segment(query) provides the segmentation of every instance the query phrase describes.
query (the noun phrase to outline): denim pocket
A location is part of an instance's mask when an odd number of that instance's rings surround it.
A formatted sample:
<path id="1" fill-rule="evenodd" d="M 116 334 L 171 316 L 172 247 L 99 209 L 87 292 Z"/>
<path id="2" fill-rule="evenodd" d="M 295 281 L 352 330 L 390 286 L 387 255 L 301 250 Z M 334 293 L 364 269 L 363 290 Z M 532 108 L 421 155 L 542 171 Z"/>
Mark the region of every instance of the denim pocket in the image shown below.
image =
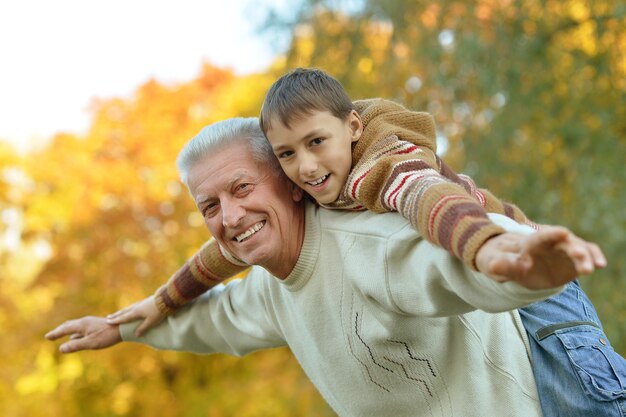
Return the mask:
<path id="1" fill-rule="evenodd" d="M 619 398 L 626 398 L 626 361 L 614 351 L 610 345 L 606 336 L 602 331 L 587 326 L 584 330 L 574 327 L 568 331 L 554 332 L 557 337 L 566 349 L 569 359 L 579 378 L 583 389 L 591 398 L 600 401 L 610 401 Z"/>

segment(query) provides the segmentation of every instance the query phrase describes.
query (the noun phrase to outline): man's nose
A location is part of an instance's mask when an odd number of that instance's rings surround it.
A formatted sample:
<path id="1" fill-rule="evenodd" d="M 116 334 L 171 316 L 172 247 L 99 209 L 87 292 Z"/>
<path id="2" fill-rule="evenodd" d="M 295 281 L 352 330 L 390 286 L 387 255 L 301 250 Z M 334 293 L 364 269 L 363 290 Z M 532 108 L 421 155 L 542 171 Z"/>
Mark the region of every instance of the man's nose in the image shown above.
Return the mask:
<path id="1" fill-rule="evenodd" d="M 233 227 L 237 226 L 246 213 L 245 209 L 242 206 L 237 200 L 229 200 L 221 202 L 222 216 L 223 227 Z"/>

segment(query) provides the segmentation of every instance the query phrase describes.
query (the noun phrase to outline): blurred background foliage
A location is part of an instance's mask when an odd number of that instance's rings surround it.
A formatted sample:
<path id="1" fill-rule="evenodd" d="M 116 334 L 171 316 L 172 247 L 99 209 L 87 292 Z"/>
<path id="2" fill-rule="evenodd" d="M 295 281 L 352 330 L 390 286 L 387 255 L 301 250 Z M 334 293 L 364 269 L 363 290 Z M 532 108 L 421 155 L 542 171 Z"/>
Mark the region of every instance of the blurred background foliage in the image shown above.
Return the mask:
<path id="1" fill-rule="evenodd" d="M 230 116 L 257 116 L 264 93 L 275 78 L 294 66 L 317 66 L 330 72 L 342 82 L 354 99 L 376 96 L 397 100 L 410 108 L 432 112 L 438 124 L 440 152 L 449 163 L 504 199 L 517 203 L 534 221 L 566 225 L 585 238 L 602 244 L 610 265 L 582 282 L 596 306 L 616 350 L 626 356 L 626 299 L 622 296 L 626 278 L 626 209 L 626 4 L 609 0 L 577 0 L 385 1 L 381 0 L 341 1 L 303 0 L 286 16 L 272 9 L 260 36 L 291 38 L 290 49 L 263 73 L 239 76 L 205 62 L 194 80 L 169 86 L 153 80 L 139 86 L 131 98 L 94 101 L 91 127 L 83 137 L 58 133 L 45 148 L 22 156 L 0 142 L 0 330 L 4 336 L 0 351 L 0 408 L 3 416 L 151 416 L 333 416 L 286 349 L 260 352 L 241 360 L 221 355 L 205 357 L 121 345 L 111 350 L 60 356 L 56 344 L 44 341 L 43 334 L 66 319 L 91 314 L 104 315 L 153 293 L 207 238 L 208 233 L 175 172 L 174 160 L 182 145 L 205 125 Z"/>

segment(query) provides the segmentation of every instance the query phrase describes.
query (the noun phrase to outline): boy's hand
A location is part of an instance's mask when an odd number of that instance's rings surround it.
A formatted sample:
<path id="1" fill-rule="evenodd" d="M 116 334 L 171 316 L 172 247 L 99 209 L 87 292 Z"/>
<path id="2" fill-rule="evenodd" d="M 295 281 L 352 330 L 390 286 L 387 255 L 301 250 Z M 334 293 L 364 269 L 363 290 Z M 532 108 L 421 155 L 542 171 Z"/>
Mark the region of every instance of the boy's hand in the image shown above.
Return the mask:
<path id="1" fill-rule="evenodd" d="M 119 330 L 119 326 L 108 324 L 104 318 L 87 316 L 80 319 L 72 320 L 66 322 L 49 332 L 44 336 L 49 340 L 55 340 L 65 336 L 70 336 L 70 340 L 62 344 L 59 349 L 63 353 L 70 353 L 83 350 L 95 350 L 107 348 L 116 344 L 122 341 Z"/>
<path id="2" fill-rule="evenodd" d="M 606 260 L 600 248 L 595 244 L 583 240 L 564 227 L 552 226 L 543 226 L 541 230 L 529 235 L 523 235 L 512 233 L 505 233 L 488 240 L 478 251 L 476 261 L 479 270 L 499 282 L 514 281 L 523 286 L 530 289 L 541 289 L 552 288 L 569 282 L 581 275 L 591 274 L 595 269 L 606 266 Z"/>
<path id="3" fill-rule="evenodd" d="M 142 323 L 137 328 L 135 332 L 136 336 L 139 337 L 143 335 L 146 331 L 164 319 L 165 315 L 160 312 L 154 300 L 154 296 L 149 297 L 132 305 L 131 305 L 107 316 L 107 323 L 117 325 L 141 319 L 143 319 Z"/>

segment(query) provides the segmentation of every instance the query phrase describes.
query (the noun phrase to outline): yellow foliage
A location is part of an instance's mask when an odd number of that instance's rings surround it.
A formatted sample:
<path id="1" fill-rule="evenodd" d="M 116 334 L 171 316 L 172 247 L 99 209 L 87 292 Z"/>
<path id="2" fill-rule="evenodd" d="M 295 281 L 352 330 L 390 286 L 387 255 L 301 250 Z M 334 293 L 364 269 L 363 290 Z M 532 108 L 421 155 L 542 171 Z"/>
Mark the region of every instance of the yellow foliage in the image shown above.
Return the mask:
<path id="1" fill-rule="evenodd" d="M 569 15 L 574 21 L 579 22 L 583 22 L 589 20 L 591 13 L 589 1 L 581 0 L 568 0 L 564 5 Z"/>
<path id="2" fill-rule="evenodd" d="M 53 392 L 57 387 L 59 382 L 59 378 L 57 373 L 53 355 L 52 354 L 52 346 L 45 345 L 40 348 L 35 361 L 36 370 L 19 378 L 15 385 L 15 389 L 18 394 L 22 396 L 26 396 L 37 393 L 48 394 Z"/>
<path id="3" fill-rule="evenodd" d="M 131 410 L 133 399 L 136 389 L 132 383 L 128 382 L 124 382 L 120 384 L 112 391 L 110 401 L 111 409 L 115 414 L 120 415 L 125 415 Z"/>
<path id="4" fill-rule="evenodd" d="M 357 66 L 359 70 L 360 71 L 365 74 L 371 73 L 373 65 L 373 61 L 369 58 L 361 58 L 359 61 Z"/>

